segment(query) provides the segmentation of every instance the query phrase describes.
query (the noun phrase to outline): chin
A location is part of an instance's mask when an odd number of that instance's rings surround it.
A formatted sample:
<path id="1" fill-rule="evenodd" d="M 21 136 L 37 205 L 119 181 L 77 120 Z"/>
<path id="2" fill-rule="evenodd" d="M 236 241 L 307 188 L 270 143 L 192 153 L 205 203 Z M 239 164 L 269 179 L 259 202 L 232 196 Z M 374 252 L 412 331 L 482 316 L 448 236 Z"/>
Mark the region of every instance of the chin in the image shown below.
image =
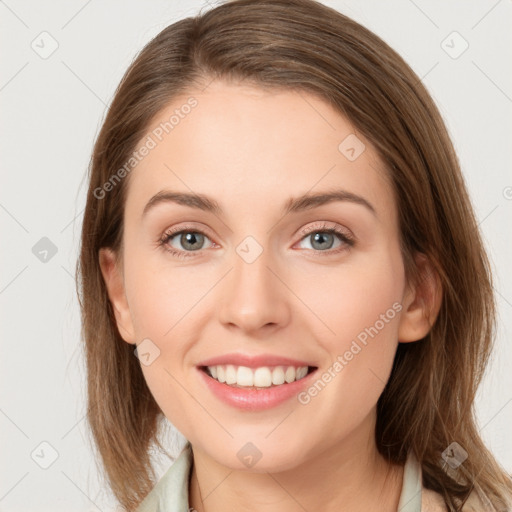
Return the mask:
<path id="1" fill-rule="evenodd" d="M 246 436 L 237 436 L 233 439 L 214 440 L 210 446 L 204 446 L 204 442 L 200 443 L 198 447 L 218 463 L 233 470 L 257 473 L 273 473 L 291 470 L 303 463 L 306 453 L 303 441 L 297 444 L 277 437 L 273 440 L 265 439 L 265 435 L 252 435 L 248 432 Z M 212 451 L 211 446 L 216 446 Z M 193 446 L 196 446 L 192 441 Z"/>

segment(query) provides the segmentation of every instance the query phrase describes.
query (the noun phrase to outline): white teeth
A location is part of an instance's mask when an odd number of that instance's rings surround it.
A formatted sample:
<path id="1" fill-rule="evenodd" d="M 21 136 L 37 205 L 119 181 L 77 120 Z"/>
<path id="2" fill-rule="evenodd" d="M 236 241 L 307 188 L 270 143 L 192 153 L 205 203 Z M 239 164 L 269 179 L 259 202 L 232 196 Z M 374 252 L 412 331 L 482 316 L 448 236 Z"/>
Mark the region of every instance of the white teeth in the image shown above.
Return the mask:
<path id="1" fill-rule="evenodd" d="M 247 367 L 241 366 L 239 368 L 238 366 L 237 377 L 237 381 L 238 385 L 244 386 L 248 386 L 249 387 L 254 385 L 254 375 L 251 369 Z"/>
<path id="2" fill-rule="evenodd" d="M 282 367 L 284 366 L 250 368 L 245 366 L 225 365 L 218 365 L 214 366 L 207 366 L 211 376 L 218 381 L 232 386 L 266 388 L 273 385 L 275 386 L 293 382 L 304 378 L 308 372 L 308 366 L 296 368 L 292 366 Z"/>
<path id="3" fill-rule="evenodd" d="M 285 379 L 287 383 L 291 383 L 291 382 L 295 381 L 296 374 L 295 373 L 295 368 L 290 366 L 286 369 L 285 375 Z"/>
<path id="4" fill-rule="evenodd" d="M 272 384 L 272 379 L 271 370 L 267 367 L 260 367 L 255 370 L 254 375 L 254 386 L 259 387 L 270 387 Z"/>
<path id="5" fill-rule="evenodd" d="M 282 367 L 275 367 L 272 372 L 272 383 L 275 385 L 280 385 L 284 383 L 285 381 L 285 376 L 284 371 Z"/>
<path id="6" fill-rule="evenodd" d="M 237 372 L 234 366 L 232 365 L 227 365 L 226 368 L 225 374 L 226 384 L 231 385 L 231 384 L 235 384 L 237 381 Z"/>
<path id="7" fill-rule="evenodd" d="M 300 380 L 301 379 L 307 375 L 308 369 L 307 367 L 301 367 L 296 370 L 296 380 Z"/>

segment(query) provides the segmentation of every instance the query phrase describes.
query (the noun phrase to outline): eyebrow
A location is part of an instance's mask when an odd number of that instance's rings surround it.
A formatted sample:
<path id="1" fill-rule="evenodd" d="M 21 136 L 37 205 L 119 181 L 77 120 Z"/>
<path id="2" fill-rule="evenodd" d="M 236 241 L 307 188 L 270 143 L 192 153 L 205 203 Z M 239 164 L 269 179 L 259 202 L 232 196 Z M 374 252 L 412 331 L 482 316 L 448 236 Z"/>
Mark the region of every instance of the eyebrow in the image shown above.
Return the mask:
<path id="1" fill-rule="evenodd" d="M 290 213 L 299 212 L 321 206 L 332 202 L 339 201 L 348 202 L 360 205 L 366 207 L 373 215 L 377 216 L 374 206 L 367 200 L 361 196 L 345 190 L 339 189 L 313 194 L 305 194 L 296 198 L 290 198 L 285 204 L 283 210 L 283 215 Z M 152 196 L 145 206 L 142 215 L 143 217 L 152 209 L 156 206 L 163 203 L 174 203 L 198 209 L 219 215 L 223 214 L 222 209 L 216 201 L 203 194 L 176 192 L 168 190 L 163 190 Z"/>

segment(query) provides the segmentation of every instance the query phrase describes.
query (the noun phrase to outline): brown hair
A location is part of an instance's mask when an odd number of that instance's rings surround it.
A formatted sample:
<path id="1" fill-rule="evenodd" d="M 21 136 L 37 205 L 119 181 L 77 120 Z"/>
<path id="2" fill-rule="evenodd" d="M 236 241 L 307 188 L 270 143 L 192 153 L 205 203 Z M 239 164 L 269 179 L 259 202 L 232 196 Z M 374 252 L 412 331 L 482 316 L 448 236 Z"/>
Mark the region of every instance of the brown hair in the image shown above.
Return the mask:
<path id="1" fill-rule="evenodd" d="M 481 441 L 475 419 L 474 398 L 492 349 L 495 326 L 495 308 L 489 264 L 453 146 L 439 112 L 419 78 L 396 52 L 370 31 L 336 11 L 312 0 L 235 0 L 167 27 L 148 43 L 128 69 L 117 90 L 94 147 L 90 165 L 89 184 L 77 270 L 87 371 L 88 421 L 111 488 L 121 504 L 130 511 L 135 509 L 156 482 L 150 454 L 155 445 L 162 449 L 158 429 L 165 418 L 146 385 L 133 345 L 124 342 L 118 331 L 99 265 L 99 248 L 109 247 L 122 256 L 123 212 L 129 179 L 122 180 L 99 200 L 96 192 L 122 167 L 146 132 L 153 117 L 178 94 L 183 94 L 216 78 L 315 94 L 345 116 L 373 144 L 386 167 L 394 187 L 399 214 L 402 252 L 408 280 L 418 278 L 412 255 L 420 251 L 428 257 L 441 279 L 443 298 L 440 312 L 429 334 L 420 342 L 399 344 L 389 381 L 378 402 L 376 440 L 379 451 L 390 461 L 403 464 L 410 450 L 421 463 L 424 486 L 441 493 L 450 510 L 459 510 L 473 488 L 496 510 L 504 510 L 512 489 L 510 478 Z M 457 470 L 447 469 L 441 454 L 455 440 L 469 455 Z"/>

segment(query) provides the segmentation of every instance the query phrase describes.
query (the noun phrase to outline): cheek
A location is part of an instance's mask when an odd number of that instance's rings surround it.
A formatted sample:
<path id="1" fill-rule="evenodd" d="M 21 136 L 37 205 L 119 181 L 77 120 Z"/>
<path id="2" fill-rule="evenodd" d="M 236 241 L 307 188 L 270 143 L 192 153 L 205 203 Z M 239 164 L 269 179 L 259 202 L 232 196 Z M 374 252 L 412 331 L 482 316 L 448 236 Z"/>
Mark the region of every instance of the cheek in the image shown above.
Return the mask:
<path id="1" fill-rule="evenodd" d="M 188 434 L 197 430 L 197 421 L 204 421 L 204 411 L 190 396 L 189 391 L 193 388 L 189 380 L 191 376 L 187 370 L 191 360 L 189 351 L 201 337 L 204 324 L 201 313 L 209 299 L 207 293 L 215 282 L 211 272 L 204 272 L 202 276 L 189 267 L 162 267 L 152 266 L 146 262 L 145 266 L 139 266 L 137 277 L 132 280 L 130 307 L 138 340 L 149 338 L 156 346 L 158 355 L 150 365 L 141 365 L 142 372 L 152 395 L 164 414 L 180 432 Z"/>
<path id="2" fill-rule="evenodd" d="M 323 383 L 329 389 L 326 394 L 332 394 L 331 398 L 322 403 L 335 403 L 344 404 L 353 410 L 359 410 L 362 415 L 375 404 L 389 377 L 398 343 L 398 327 L 402 307 L 403 275 L 400 255 L 391 251 L 356 261 L 354 265 L 342 267 L 338 271 L 326 270 L 325 275 L 319 274 L 315 280 L 316 288 L 307 287 L 305 282 L 300 293 L 315 315 L 308 315 L 309 331 L 314 330 L 317 343 L 321 345 L 330 360 L 327 364 L 327 374 L 320 375 L 319 389 L 323 389 Z"/>
<path id="3" fill-rule="evenodd" d="M 397 331 L 399 314 L 403 292 L 403 270 L 400 256 L 391 251 L 361 257 L 346 265 L 341 264 L 338 268 L 331 267 L 319 270 L 315 275 L 314 280 L 309 277 L 301 280 L 295 289 L 314 315 L 307 315 L 310 319 L 310 328 L 314 325 L 319 339 L 330 346 L 329 352 L 343 350 L 351 341 L 359 336 L 363 339 L 367 329 L 375 325 L 381 338 L 393 338 Z"/>
<path id="4" fill-rule="evenodd" d="M 172 269 L 168 266 L 154 265 L 148 260 L 138 263 L 132 263 L 132 277 L 127 285 L 129 305 L 136 332 L 139 337 L 153 337 L 163 340 L 171 339 L 175 333 L 187 326 L 187 318 L 193 316 L 196 309 L 215 283 L 215 276 L 210 272 L 201 271 L 188 266 L 178 267 L 174 264 Z"/>
<path id="5" fill-rule="evenodd" d="M 147 338 L 157 347 L 153 349 L 158 355 L 150 365 L 141 365 L 143 374 L 152 394 L 167 418 L 172 418 L 172 422 L 179 430 L 187 432 L 192 429 L 195 417 L 202 417 L 203 411 L 195 408 L 195 404 L 185 390 L 192 388 L 189 380 L 191 376 L 185 369 L 194 364 L 191 357 L 191 350 L 200 339 L 208 320 L 214 315 L 212 290 L 220 278 L 210 268 L 204 267 L 180 266 L 154 263 L 133 258 L 131 264 L 131 279 L 126 283 L 133 323 L 138 342 Z M 184 415 L 185 407 L 188 412 Z"/>

